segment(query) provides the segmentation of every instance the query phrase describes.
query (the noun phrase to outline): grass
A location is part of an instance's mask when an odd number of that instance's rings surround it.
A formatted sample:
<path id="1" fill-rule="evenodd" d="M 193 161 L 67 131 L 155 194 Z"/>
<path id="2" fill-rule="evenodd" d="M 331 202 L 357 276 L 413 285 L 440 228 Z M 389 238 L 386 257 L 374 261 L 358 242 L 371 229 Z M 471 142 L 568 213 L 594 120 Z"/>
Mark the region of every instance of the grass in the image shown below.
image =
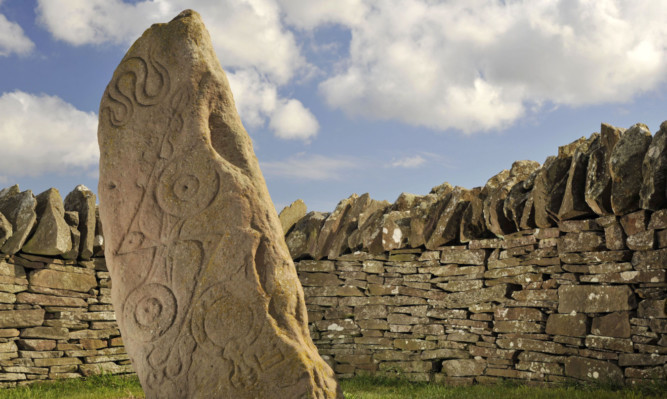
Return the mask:
<path id="1" fill-rule="evenodd" d="M 665 382 L 634 387 L 623 388 L 599 385 L 578 385 L 572 384 L 551 388 L 542 388 L 526 386 L 509 382 L 496 385 L 478 385 L 467 387 L 455 387 L 424 383 L 412 383 L 403 380 L 373 377 L 357 377 L 341 381 L 346 399 L 451 399 L 457 398 L 484 399 L 490 398 L 497 399 L 511 398 L 532 399 L 558 399 L 562 398 L 573 399 L 641 399 L 666 398 L 667 388 Z M 105 375 L 92 377 L 85 380 L 64 380 L 55 382 L 35 384 L 28 386 L 0 390 L 0 399 L 54 399 L 58 398 L 79 399 L 130 399 L 145 398 L 136 376 L 125 377 Z"/>

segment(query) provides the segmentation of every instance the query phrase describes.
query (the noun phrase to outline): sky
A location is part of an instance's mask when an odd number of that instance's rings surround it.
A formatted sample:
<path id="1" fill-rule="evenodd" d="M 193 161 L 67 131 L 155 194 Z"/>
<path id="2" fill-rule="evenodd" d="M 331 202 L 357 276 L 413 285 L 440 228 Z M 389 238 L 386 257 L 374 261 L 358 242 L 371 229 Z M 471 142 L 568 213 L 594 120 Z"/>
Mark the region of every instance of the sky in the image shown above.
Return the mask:
<path id="1" fill-rule="evenodd" d="M 338 201 L 354 193 L 392 202 L 403 192 L 425 194 L 444 181 L 468 188 L 479 186 L 517 160 L 528 159 L 542 163 L 561 146 L 598 131 L 602 122 L 625 128 L 642 121 L 655 134 L 667 114 L 667 1 L 658 0 L 153 0 L 0 0 L 0 188 L 15 184 L 38 193 L 55 186 L 64 196 L 80 183 L 97 190 L 99 152 L 96 135 L 99 101 L 115 69 L 132 42 L 153 23 L 166 22 L 188 7 L 201 13 L 222 66 L 226 71 L 242 121 L 249 134 L 277 211 L 300 197 L 312 211 L 333 211 Z"/>

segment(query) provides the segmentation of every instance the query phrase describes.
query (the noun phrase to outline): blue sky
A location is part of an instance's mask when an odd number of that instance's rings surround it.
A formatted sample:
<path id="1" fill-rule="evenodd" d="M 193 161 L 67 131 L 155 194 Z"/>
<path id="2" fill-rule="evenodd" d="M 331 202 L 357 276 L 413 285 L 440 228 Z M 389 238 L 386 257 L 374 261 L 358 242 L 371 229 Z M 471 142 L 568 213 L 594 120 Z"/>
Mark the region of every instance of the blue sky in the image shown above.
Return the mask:
<path id="1" fill-rule="evenodd" d="M 444 181 L 469 188 L 484 185 L 486 180 L 521 158 L 542 162 L 560 146 L 599 130 L 601 121 L 625 128 L 642 121 L 655 133 L 667 115 L 667 24 L 667 4 L 662 0 L 482 0 L 448 1 L 418 0 L 165 0 L 143 1 L 97 0 L 0 0 L 0 188 L 16 183 L 37 193 L 54 186 L 65 195 L 80 183 L 96 190 L 98 159 L 96 129 L 99 100 L 113 72 L 128 47 L 151 23 L 168 21 L 187 7 L 200 12 L 211 34 L 214 47 L 230 81 L 241 117 L 253 143 L 277 210 L 301 197 L 311 210 L 331 211 L 339 200 L 351 194 L 369 192 L 373 198 L 394 201 L 402 191 L 423 194 Z"/>

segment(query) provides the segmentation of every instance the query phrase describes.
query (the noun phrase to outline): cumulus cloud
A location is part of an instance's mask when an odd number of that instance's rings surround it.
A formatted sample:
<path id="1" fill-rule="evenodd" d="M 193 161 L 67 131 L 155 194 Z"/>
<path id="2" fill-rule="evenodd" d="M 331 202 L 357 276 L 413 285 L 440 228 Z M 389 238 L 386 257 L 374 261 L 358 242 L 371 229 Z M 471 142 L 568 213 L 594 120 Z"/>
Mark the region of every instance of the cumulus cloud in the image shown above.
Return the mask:
<path id="1" fill-rule="evenodd" d="M 74 171 L 85 172 L 92 167 L 96 167 L 99 159 L 99 151 L 97 143 L 97 117 L 95 113 L 81 111 L 58 97 L 43 94 L 37 95 L 17 91 L 0 95 L 0 160 L 0 169 L 5 177 L 36 176 L 48 173 L 64 173 Z"/>
<path id="2" fill-rule="evenodd" d="M 35 45 L 25 34 L 21 26 L 14 22 L 9 21 L 3 14 L 0 14 L 0 56 L 8 56 L 11 54 L 26 55 L 32 51 Z"/>
<path id="3" fill-rule="evenodd" d="M 371 2 L 362 22 L 348 24 L 352 34 L 349 59 L 345 68 L 321 83 L 320 90 L 329 105 L 351 114 L 380 119 L 391 119 L 441 130 L 452 128 L 473 132 L 506 127 L 535 107 L 547 102 L 575 106 L 612 102 L 627 102 L 640 93 L 653 89 L 667 80 L 667 26 L 662 22 L 667 16 L 667 9 L 661 0 L 630 2 L 615 0 L 555 0 L 551 1 L 487 0 L 436 2 L 425 0 L 379 0 Z"/>
<path id="4" fill-rule="evenodd" d="M 344 25 L 357 25 L 363 22 L 363 18 L 369 7 L 365 4 L 363 0 L 339 0 L 335 1 L 325 0 L 277 0 L 284 12 L 287 23 L 298 28 L 305 29 L 313 29 L 321 25 L 331 23 L 336 23 Z"/>
<path id="5" fill-rule="evenodd" d="M 261 169 L 265 175 L 275 176 L 300 180 L 341 180 L 344 172 L 360 168 L 361 166 L 358 160 L 346 157 L 330 157 L 316 154 L 312 155 L 299 154 L 283 161 L 260 162 Z"/>
<path id="6" fill-rule="evenodd" d="M 247 126 L 256 128 L 264 126 L 269 121 L 277 121 L 269 125 L 280 138 L 309 138 L 317 131 L 313 114 L 297 100 L 283 97 L 278 94 L 278 88 L 290 82 L 298 71 L 308 71 L 310 67 L 301 53 L 293 33 L 282 24 L 280 8 L 274 0 L 226 0 L 213 2 L 209 0 L 162 0 L 142 1 L 132 4 L 117 0 L 90 0 L 73 2 L 69 0 L 38 0 L 37 18 L 51 33 L 54 37 L 74 45 L 110 43 L 129 44 L 139 36 L 150 23 L 168 21 L 183 9 L 192 8 L 200 13 L 206 25 L 221 64 L 227 71 L 242 119 Z"/>
<path id="7" fill-rule="evenodd" d="M 427 161 L 420 155 L 411 156 L 402 158 L 394 161 L 391 164 L 392 167 L 409 168 L 416 168 L 424 164 Z"/>

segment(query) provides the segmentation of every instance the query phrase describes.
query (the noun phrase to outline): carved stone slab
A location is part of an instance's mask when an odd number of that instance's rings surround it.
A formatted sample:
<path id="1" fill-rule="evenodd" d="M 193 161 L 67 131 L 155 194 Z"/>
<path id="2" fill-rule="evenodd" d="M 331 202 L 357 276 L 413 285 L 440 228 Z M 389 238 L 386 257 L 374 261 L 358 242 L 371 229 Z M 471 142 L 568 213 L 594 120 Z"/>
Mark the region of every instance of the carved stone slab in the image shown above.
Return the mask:
<path id="1" fill-rule="evenodd" d="M 281 225 L 271 201 L 250 140 L 239 119 L 229 85 L 212 48 L 210 38 L 198 14 L 187 9 L 168 24 L 155 24 L 133 44 L 113 75 L 101 101 L 98 137 L 101 151 L 99 188 L 100 214 L 106 238 L 105 255 L 112 278 L 112 298 L 125 345 L 148 398 L 343 398 L 331 369 L 319 355 L 309 335 L 303 292 L 283 237 Z"/>

